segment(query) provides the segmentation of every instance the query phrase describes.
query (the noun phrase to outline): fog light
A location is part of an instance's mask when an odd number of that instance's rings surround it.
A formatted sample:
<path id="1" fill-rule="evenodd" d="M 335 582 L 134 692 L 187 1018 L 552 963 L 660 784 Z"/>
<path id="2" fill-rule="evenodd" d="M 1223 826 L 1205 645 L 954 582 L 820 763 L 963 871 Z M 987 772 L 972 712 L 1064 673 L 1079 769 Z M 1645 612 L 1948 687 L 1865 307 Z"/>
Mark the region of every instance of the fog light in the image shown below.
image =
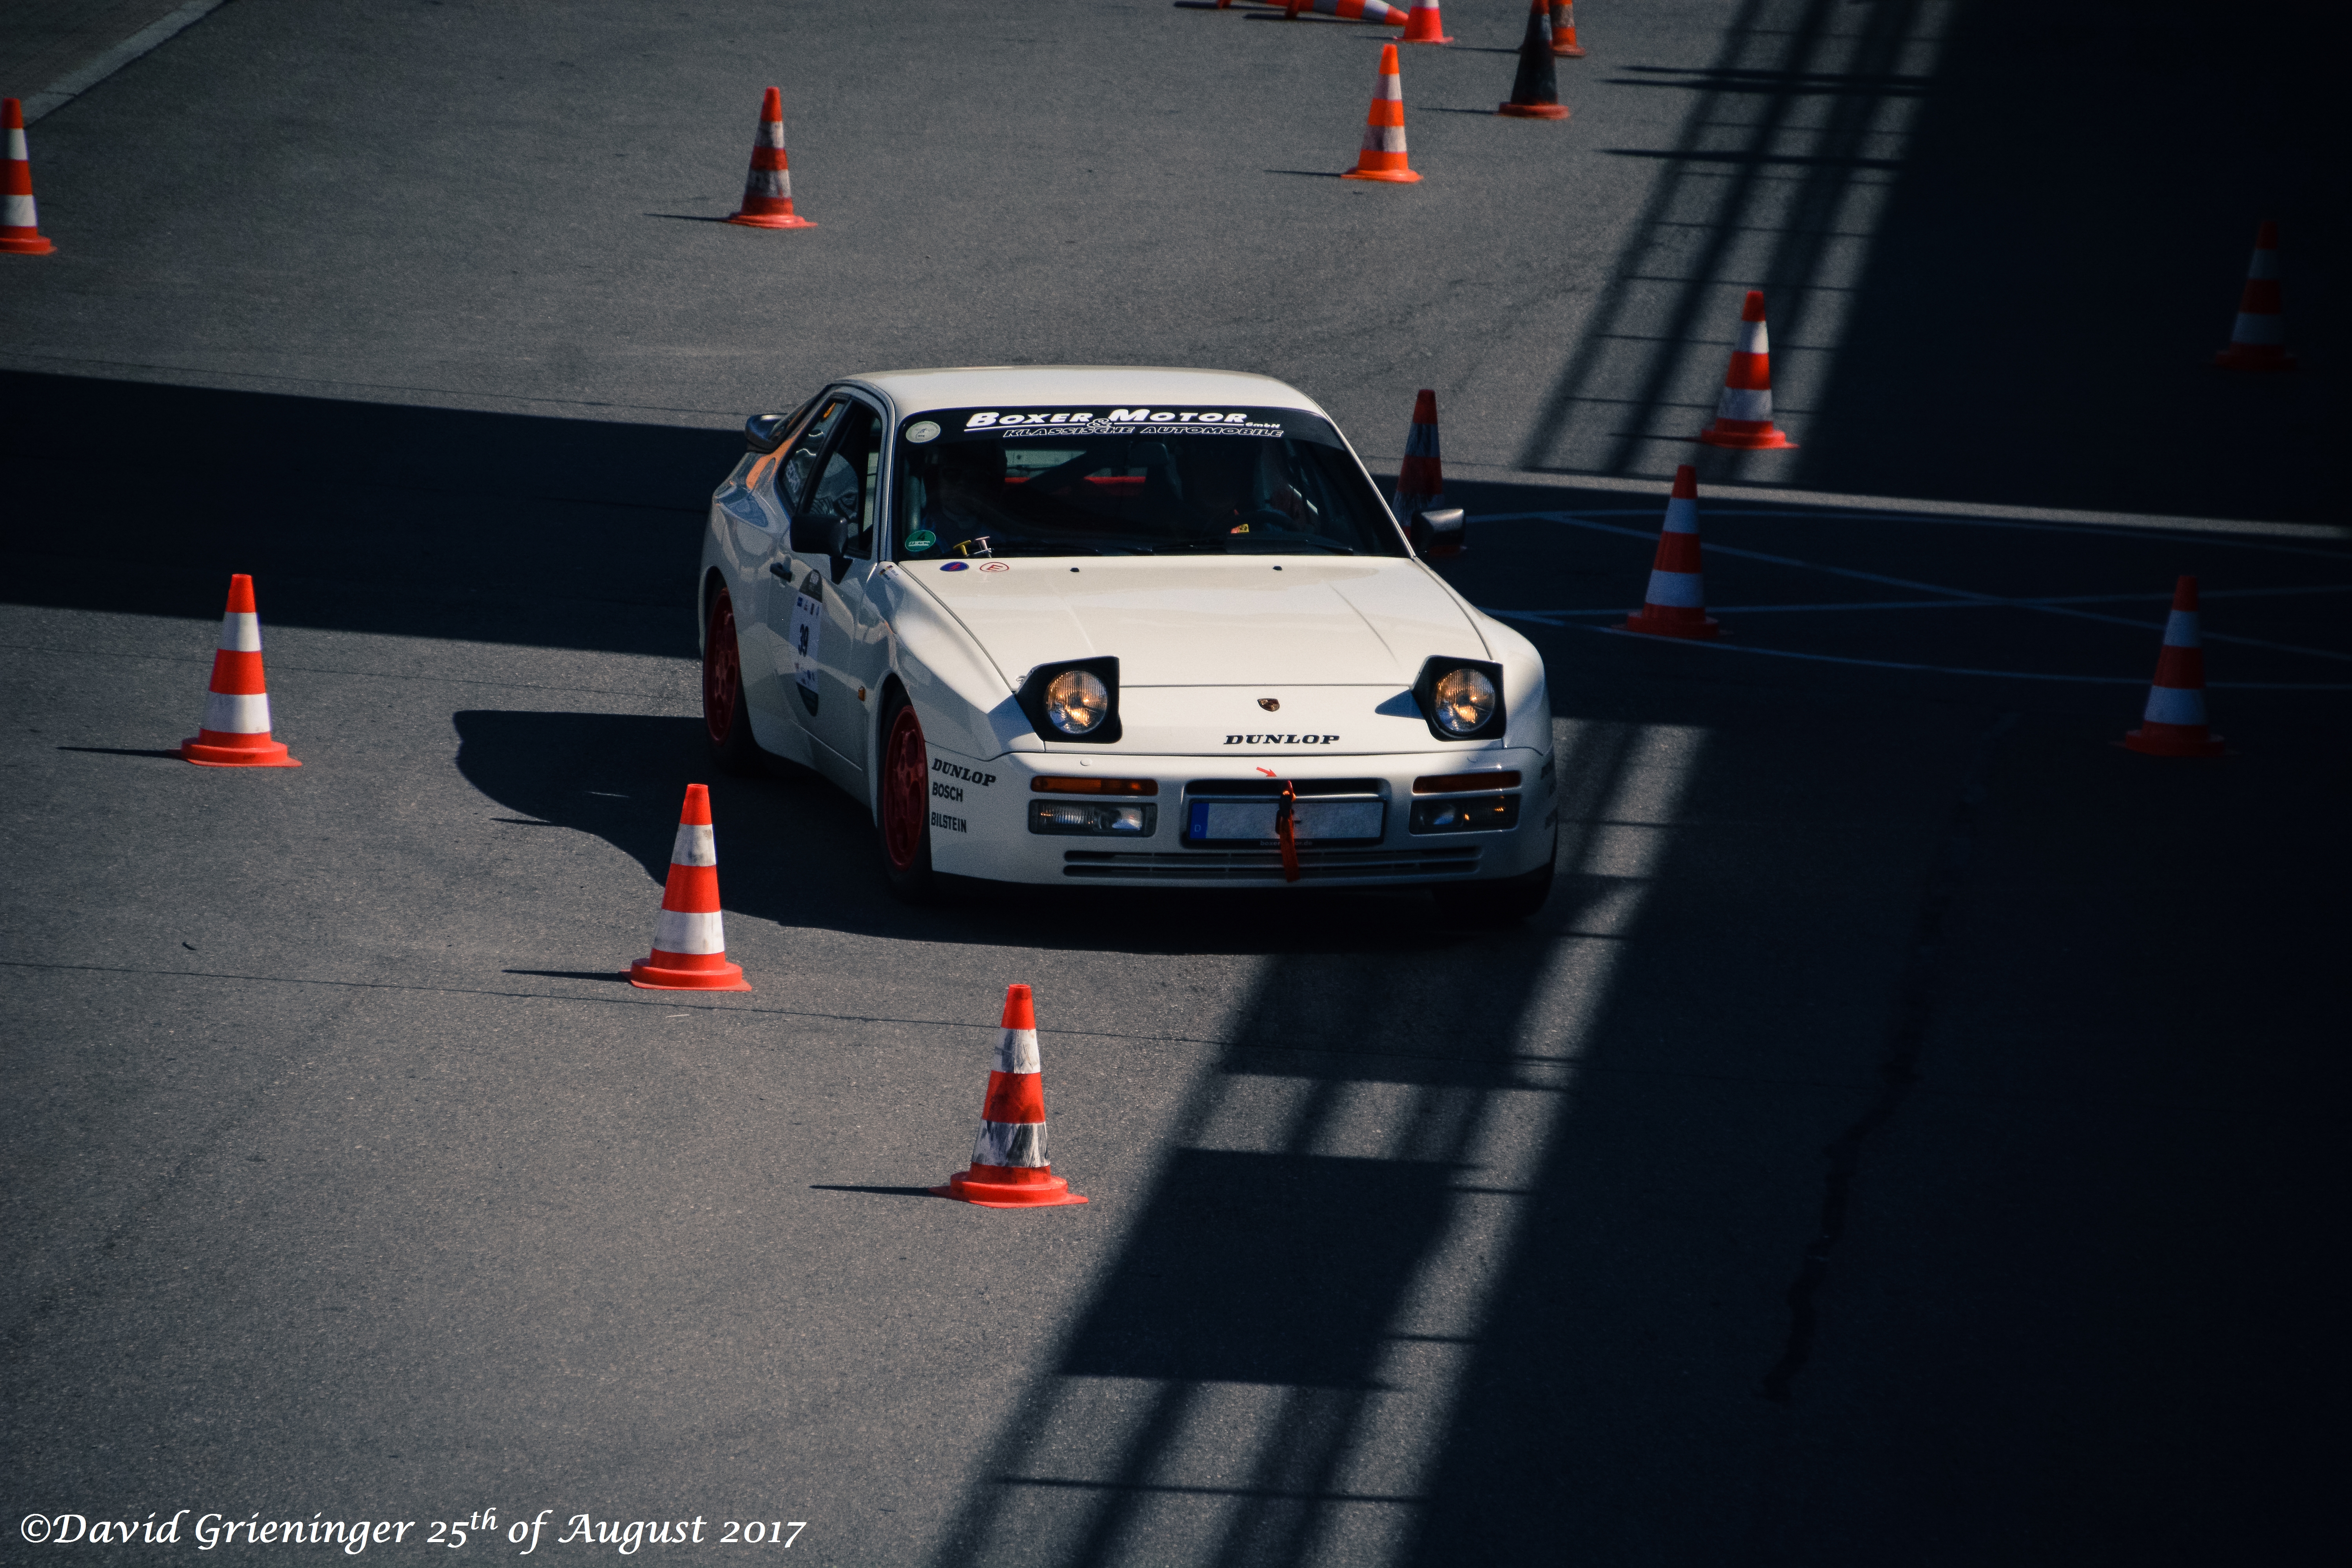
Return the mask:
<path id="1" fill-rule="evenodd" d="M 1146 804 L 1111 804 L 1077 800 L 1055 800 L 1033 802 L 1029 828 L 1033 833 L 1054 835 L 1106 835 L 1150 837 L 1156 828 L 1156 805 Z"/>
<path id="2" fill-rule="evenodd" d="M 1507 830 L 1517 826 L 1520 795 L 1485 795 L 1446 797 L 1414 801 L 1411 813 L 1410 832 L 1420 834 Z"/>

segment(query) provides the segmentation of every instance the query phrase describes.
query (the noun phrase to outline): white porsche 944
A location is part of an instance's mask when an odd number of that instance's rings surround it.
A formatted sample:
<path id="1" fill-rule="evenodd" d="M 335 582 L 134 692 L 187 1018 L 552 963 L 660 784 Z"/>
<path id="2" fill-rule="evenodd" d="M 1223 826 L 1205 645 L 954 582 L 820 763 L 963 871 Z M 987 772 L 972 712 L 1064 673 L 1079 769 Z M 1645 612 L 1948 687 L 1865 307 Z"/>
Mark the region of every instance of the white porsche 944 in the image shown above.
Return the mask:
<path id="1" fill-rule="evenodd" d="M 705 722 L 717 765 L 739 773 L 772 755 L 814 769 L 872 811 L 884 875 L 900 898 L 921 899 L 937 873 L 1014 882 L 1141 886 L 1425 885 L 1462 918 L 1519 919 L 1549 891 L 1558 813 L 1545 665 L 1527 639 L 1473 608 L 1423 562 L 1462 548 L 1458 509 L 1397 519 L 1342 435 L 1315 402 L 1280 382 L 1253 374 L 1115 367 L 993 367 L 854 375 L 826 387 L 795 413 L 751 418 L 747 452 L 712 498 L 700 574 Z"/>

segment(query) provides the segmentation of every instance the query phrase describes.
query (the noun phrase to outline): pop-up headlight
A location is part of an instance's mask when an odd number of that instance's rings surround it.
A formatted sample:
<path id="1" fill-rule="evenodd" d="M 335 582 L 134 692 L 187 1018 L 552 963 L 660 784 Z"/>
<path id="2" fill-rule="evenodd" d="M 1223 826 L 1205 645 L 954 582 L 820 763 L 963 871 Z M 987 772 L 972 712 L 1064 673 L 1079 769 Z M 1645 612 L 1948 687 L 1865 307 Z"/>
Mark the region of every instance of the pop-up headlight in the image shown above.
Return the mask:
<path id="1" fill-rule="evenodd" d="M 1038 735 L 1050 742 L 1113 743 L 1121 737 L 1118 709 L 1118 661 L 1114 656 L 1040 665 L 1032 669 L 1022 684 L 1016 701 Z"/>
<path id="2" fill-rule="evenodd" d="M 1433 734 L 1443 741 L 1483 741 L 1500 737 L 1507 727 L 1500 665 L 1494 662 L 1434 656 L 1426 661 L 1412 691 Z"/>

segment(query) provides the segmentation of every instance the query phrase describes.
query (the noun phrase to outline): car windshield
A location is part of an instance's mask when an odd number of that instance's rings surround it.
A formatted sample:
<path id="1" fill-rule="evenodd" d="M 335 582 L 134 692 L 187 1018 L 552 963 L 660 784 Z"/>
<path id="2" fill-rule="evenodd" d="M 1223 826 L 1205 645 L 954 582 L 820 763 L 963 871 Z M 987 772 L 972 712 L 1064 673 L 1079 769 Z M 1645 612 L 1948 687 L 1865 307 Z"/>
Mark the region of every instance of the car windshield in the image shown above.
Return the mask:
<path id="1" fill-rule="evenodd" d="M 1184 554 L 1404 555 L 1407 547 L 1387 508 L 1327 421 L 1300 410 L 1183 407 L 1056 408 L 936 409 L 906 421 L 897 446 L 893 553 L 901 561 L 1010 556 Z"/>

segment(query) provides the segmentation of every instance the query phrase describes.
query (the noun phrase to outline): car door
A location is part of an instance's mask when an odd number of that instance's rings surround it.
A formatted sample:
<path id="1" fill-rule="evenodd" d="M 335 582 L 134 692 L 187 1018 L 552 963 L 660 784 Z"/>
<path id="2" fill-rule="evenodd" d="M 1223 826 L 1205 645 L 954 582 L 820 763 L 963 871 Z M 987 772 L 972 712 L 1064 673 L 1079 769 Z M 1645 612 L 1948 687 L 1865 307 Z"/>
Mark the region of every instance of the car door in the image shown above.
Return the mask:
<path id="1" fill-rule="evenodd" d="M 737 475 L 722 485 L 714 499 L 726 521 L 736 578 L 731 585 L 746 700 L 753 710 L 755 732 L 773 744 L 775 725 L 797 725 L 782 705 L 787 700 L 783 684 L 774 678 L 778 638 L 770 625 L 770 606 L 780 593 L 789 604 L 791 590 L 784 574 L 771 574 L 770 567 L 786 556 L 786 513 L 778 481 L 782 465 L 793 447 L 786 442 L 772 452 L 747 457 Z M 794 424 L 803 423 L 816 409 L 814 401 L 794 416 Z"/>
<path id="2" fill-rule="evenodd" d="M 761 606 L 762 640 L 768 650 L 780 713 L 803 729 L 818 702 L 818 690 L 805 642 L 821 637 L 822 628 L 798 603 L 811 595 L 821 595 L 822 574 L 796 558 L 789 545 L 792 522 L 806 507 L 829 442 L 852 400 L 837 389 L 830 389 L 815 401 L 814 412 L 793 439 L 782 447 L 773 492 L 783 518 L 764 571 L 770 581 Z M 804 667 L 812 673 L 804 684 L 800 678 Z"/>
<path id="3" fill-rule="evenodd" d="M 791 570 L 795 591 L 784 639 L 793 659 L 793 705 L 811 736 L 824 750 L 818 764 L 852 790 L 863 788 L 869 714 L 879 672 L 874 668 L 881 643 L 879 614 L 871 595 L 877 550 L 882 447 L 886 425 L 878 407 L 852 395 L 838 411 L 828 410 L 829 436 L 808 477 L 805 497 L 795 515 L 818 530 L 836 519 L 848 526 L 845 549 L 840 558 L 793 551 Z"/>

